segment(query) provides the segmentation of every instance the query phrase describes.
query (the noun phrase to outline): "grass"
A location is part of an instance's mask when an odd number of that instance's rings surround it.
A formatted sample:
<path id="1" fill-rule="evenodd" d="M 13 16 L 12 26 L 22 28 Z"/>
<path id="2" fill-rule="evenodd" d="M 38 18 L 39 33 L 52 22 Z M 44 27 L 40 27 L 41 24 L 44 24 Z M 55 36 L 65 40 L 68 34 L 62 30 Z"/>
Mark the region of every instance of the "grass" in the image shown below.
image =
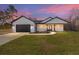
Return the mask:
<path id="1" fill-rule="evenodd" d="M 42 36 L 41 35 L 37 36 L 23 36 L 19 38 L 8 43 L 1 46 L 0 47 L 0 54 L 3 55 L 74 55 L 72 54 L 78 55 L 79 53 L 79 32 L 60 32 L 54 35 Z"/>

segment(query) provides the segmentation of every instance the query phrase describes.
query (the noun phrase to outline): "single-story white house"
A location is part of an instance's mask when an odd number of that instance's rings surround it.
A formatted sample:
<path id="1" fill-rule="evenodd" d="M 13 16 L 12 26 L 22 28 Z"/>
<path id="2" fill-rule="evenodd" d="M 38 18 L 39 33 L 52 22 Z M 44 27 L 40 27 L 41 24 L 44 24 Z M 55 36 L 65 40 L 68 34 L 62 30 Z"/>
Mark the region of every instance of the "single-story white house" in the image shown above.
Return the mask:
<path id="1" fill-rule="evenodd" d="M 12 21 L 12 28 L 13 32 L 42 32 L 55 31 L 64 31 L 64 24 L 68 24 L 66 23 L 68 22 L 58 17 L 53 18 L 51 17 L 44 19 L 46 20 L 38 21 L 34 21 L 24 16 L 22 16 Z"/>

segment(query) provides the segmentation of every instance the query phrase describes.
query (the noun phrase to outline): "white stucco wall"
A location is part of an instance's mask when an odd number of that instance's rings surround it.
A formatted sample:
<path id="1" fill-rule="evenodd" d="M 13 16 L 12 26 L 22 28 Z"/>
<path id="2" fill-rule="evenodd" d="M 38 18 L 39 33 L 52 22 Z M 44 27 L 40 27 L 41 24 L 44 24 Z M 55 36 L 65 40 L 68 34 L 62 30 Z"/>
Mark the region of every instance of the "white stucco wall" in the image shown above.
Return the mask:
<path id="1" fill-rule="evenodd" d="M 16 32 L 16 25 L 14 26 L 12 26 L 13 33 L 14 32 Z"/>
<path id="2" fill-rule="evenodd" d="M 36 26 L 32 25 L 30 27 L 31 32 L 35 32 L 35 27 Z"/>
<path id="3" fill-rule="evenodd" d="M 47 27 L 46 24 L 38 24 L 37 26 L 37 30 L 38 32 L 42 32 L 47 31 Z"/>
<path id="4" fill-rule="evenodd" d="M 64 31 L 64 24 L 55 24 L 55 31 Z"/>

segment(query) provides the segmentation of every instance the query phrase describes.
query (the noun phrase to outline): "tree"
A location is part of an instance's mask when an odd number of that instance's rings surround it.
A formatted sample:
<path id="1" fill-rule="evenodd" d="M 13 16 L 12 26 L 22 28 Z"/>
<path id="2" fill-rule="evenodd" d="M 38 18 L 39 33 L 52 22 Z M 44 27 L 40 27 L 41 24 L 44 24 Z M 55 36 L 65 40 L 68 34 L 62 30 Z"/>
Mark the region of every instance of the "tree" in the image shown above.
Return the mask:
<path id="1" fill-rule="evenodd" d="M 69 19 L 71 23 L 71 29 L 74 30 L 79 30 L 79 9 L 78 8 L 74 8 L 69 12 L 71 12 L 69 18 Z"/>
<path id="2" fill-rule="evenodd" d="M 0 11 L 0 24 L 3 25 L 8 22 L 10 22 L 15 18 L 13 17 L 17 17 L 17 10 L 13 5 L 9 5 L 7 9 L 1 10 Z"/>
<path id="3" fill-rule="evenodd" d="M 4 25 L 5 21 L 6 23 L 5 19 L 5 15 L 4 11 L 0 10 L 0 17 L 1 25 Z"/>
<path id="4" fill-rule="evenodd" d="M 16 14 L 17 14 L 17 10 L 13 5 L 9 5 L 7 9 L 6 8 L 5 13 L 7 17 L 5 17 L 11 21 L 16 17 L 17 17 Z"/>

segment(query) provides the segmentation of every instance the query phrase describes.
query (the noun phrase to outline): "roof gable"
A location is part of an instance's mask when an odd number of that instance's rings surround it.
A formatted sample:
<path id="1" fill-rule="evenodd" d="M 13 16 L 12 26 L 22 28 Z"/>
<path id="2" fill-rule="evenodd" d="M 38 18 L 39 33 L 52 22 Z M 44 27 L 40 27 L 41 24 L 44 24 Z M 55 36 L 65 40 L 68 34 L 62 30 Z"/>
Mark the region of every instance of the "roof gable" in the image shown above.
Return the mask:
<path id="1" fill-rule="evenodd" d="M 49 24 L 54 23 L 64 23 L 62 24 L 67 23 L 69 22 L 58 17 L 53 18 L 51 17 L 46 18 L 45 20 L 39 21 L 33 20 L 28 18 L 24 16 L 21 16 L 11 22 L 12 23 L 13 23 L 21 19 L 22 18 L 28 19 L 30 21 L 34 23 L 38 23 L 36 24 L 41 23 L 45 23 Z M 26 21 L 25 19 L 24 21 Z"/>
<path id="2" fill-rule="evenodd" d="M 41 23 L 45 23 L 50 20 L 54 18 L 51 17 L 46 18 L 45 20 L 41 21 Z"/>
<path id="3" fill-rule="evenodd" d="M 21 16 L 11 22 L 12 23 L 18 20 L 23 17 L 24 18 L 34 22 L 34 21 L 29 18 L 28 18 L 24 16 Z"/>
<path id="4" fill-rule="evenodd" d="M 35 24 L 35 22 L 28 18 L 24 16 L 22 16 L 12 21 L 12 24 Z"/>
<path id="5" fill-rule="evenodd" d="M 41 22 L 42 23 L 49 23 L 47 24 L 54 23 L 63 23 L 63 24 L 68 22 L 58 17 L 52 18 L 53 17 L 49 18 L 48 18 Z"/>

